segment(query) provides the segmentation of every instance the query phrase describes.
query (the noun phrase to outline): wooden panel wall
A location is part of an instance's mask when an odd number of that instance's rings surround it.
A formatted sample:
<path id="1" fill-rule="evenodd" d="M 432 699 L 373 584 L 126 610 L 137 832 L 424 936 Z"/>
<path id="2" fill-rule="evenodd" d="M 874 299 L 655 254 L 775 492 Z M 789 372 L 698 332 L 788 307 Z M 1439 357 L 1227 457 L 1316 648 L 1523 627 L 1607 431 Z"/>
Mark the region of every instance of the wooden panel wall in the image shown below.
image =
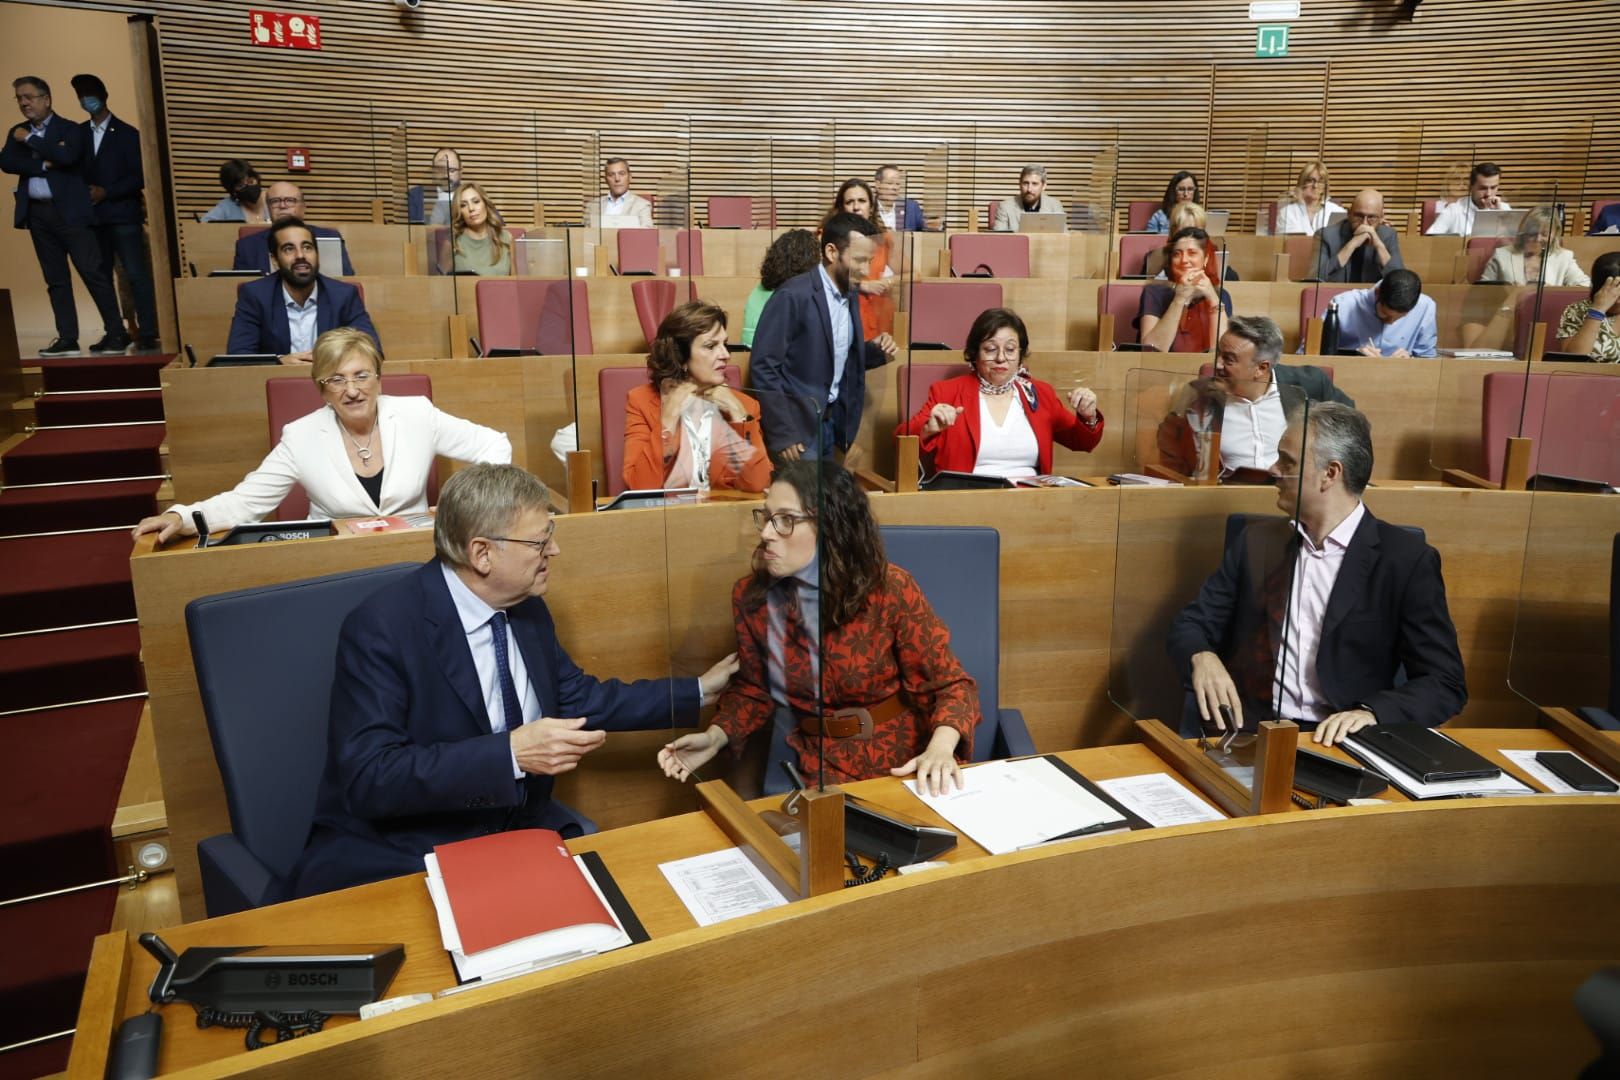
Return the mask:
<path id="1" fill-rule="evenodd" d="M 567 213 L 596 191 L 596 162 L 607 152 L 631 157 L 640 186 L 680 213 L 684 193 L 776 195 L 784 221 L 803 222 L 825 207 L 837 178 L 892 159 L 913 171 L 913 193 L 961 227 L 971 209 L 1012 192 L 1021 162 L 1050 164 L 1052 191 L 1071 204 L 1107 196 L 1118 146 L 1118 199 L 1156 197 L 1174 168 L 1208 171 L 1208 202 L 1248 215 L 1305 154 L 1325 150 L 1338 196 L 1373 183 L 1403 202 L 1438 191 L 1448 165 L 1476 155 L 1501 162 L 1510 201 L 1543 197 L 1555 179 L 1571 203 L 1620 192 L 1616 115 L 1620 92 L 1605 75 L 1620 64 L 1610 5 L 1571 0 L 1425 0 L 1413 22 L 1394 22 L 1395 0 L 1313 0 L 1293 27 L 1288 60 L 1254 59 L 1255 25 L 1234 0 L 1042 0 L 1028 4 L 975 0 L 782 0 L 764 5 L 728 0 L 513 0 L 475 5 L 432 0 L 408 14 L 381 0 L 333 0 L 303 6 L 321 17 L 326 44 L 319 53 L 251 47 L 245 5 L 150 0 L 160 16 L 180 211 L 205 210 L 219 195 L 214 175 L 225 156 L 247 156 L 275 179 L 287 145 L 309 146 L 316 169 L 304 179 L 313 216 L 336 220 L 368 217 L 372 197 L 387 194 L 397 215 L 406 182 L 426 180 L 433 148 L 452 143 L 465 151 L 469 175 L 488 180 L 496 199 L 516 206 L 540 199 Z"/>

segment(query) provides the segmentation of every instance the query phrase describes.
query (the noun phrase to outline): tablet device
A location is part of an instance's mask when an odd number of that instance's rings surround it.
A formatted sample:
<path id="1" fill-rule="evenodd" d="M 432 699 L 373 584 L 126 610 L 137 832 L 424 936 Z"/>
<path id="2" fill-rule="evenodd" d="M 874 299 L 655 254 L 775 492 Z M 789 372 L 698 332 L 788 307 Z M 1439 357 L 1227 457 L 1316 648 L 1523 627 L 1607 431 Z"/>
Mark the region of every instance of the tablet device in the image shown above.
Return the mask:
<path id="1" fill-rule="evenodd" d="M 998 476 L 959 472 L 946 470 L 938 472 L 920 483 L 919 487 L 924 490 L 962 490 L 1005 489 L 1015 487 L 1014 482 L 1010 479 Z"/>
<path id="2" fill-rule="evenodd" d="M 343 268 L 343 240 L 339 237 L 318 236 L 316 241 L 318 260 L 321 265 L 332 268 L 328 276 L 340 276 Z"/>
<path id="3" fill-rule="evenodd" d="M 251 279 L 265 276 L 269 273 L 268 269 L 262 270 L 249 269 L 245 270 L 231 269 L 218 269 L 210 271 L 208 277 L 213 278 L 230 278 Z"/>
<path id="4" fill-rule="evenodd" d="M 212 357 L 207 366 L 213 367 L 256 366 L 273 366 L 281 364 L 278 354 L 254 354 L 219 354 Z"/>

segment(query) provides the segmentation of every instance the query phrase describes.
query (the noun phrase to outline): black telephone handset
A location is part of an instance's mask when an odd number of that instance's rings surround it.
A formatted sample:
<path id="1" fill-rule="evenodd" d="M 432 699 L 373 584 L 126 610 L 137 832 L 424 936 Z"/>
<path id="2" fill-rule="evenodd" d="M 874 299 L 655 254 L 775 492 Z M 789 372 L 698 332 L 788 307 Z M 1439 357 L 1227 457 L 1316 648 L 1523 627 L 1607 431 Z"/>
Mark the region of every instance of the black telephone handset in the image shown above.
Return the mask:
<path id="1" fill-rule="evenodd" d="M 893 868 L 931 860 L 956 846 L 959 837 L 950 830 L 926 824 L 887 808 L 880 808 L 845 792 L 845 851 L 867 858 L 879 865 Z M 781 763 L 792 779 L 795 789 L 804 790 L 803 778 L 790 760 Z"/>

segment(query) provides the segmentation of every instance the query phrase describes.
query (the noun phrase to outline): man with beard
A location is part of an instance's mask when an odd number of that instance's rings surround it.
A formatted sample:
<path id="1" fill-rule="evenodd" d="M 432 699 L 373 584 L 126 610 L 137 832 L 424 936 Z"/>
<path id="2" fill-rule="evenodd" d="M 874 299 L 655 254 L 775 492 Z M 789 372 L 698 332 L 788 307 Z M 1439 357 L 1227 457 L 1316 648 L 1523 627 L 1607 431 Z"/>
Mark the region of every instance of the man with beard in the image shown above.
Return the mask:
<path id="1" fill-rule="evenodd" d="M 240 286 L 226 351 L 233 354 L 275 354 L 287 365 L 311 362 L 311 351 L 319 334 L 338 327 L 354 327 L 379 340 L 356 287 L 321 275 L 314 234 L 300 218 L 290 217 L 275 222 L 265 234 L 276 273 Z"/>
<path id="2" fill-rule="evenodd" d="M 1003 232 L 1017 232 L 1024 213 L 1064 214 L 1065 210 L 1060 201 L 1053 197 L 1045 194 L 1046 170 L 1044 166 L 1031 164 L 1025 166 L 1020 173 L 1019 185 L 1020 193 L 1017 198 L 1004 200 L 997 206 L 992 231 Z"/>
<path id="3" fill-rule="evenodd" d="M 752 346 L 751 373 L 754 387 L 768 395 L 762 402 L 761 423 L 768 451 L 787 461 L 804 456 L 826 458 L 849 447 L 858 431 L 864 402 L 866 370 L 885 364 L 898 350 L 888 332 L 867 343 L 861 339 L 862 324 L 853 284 L 866 278 L 875 248 L 876 227 L 867 219 L 851 213 L 837 213 L 822 224 L 820 265 L 787 281 L 772 294 L 761 313 Z M 798 407 L 784 409 L 789 399 Z"/>

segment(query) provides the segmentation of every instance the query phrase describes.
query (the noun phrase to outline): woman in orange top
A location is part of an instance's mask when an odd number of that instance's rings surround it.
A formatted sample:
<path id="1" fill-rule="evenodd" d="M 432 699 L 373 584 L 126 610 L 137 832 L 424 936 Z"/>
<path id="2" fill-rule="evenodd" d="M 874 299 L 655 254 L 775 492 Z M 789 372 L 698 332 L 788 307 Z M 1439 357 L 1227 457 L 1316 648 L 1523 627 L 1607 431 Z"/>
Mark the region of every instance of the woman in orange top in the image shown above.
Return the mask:
<path id="1" fill-rule="evenodd" d="M 730 357 L 726 345 L 727 315 L 714 304 L 692 302 L 677 307 L 662 321 L 647 357 L 649 384 L 633 389 L 627 397 L 623 481 L 632 491 L 688 487 L 763 491 L 770 480 L 770 467 L 759 423 L 759 404 L 755 399 L 727 386 L 724 372 Z"/>
<path id="2" fill-rule="evenodd" d="M 895 306 L 893 287 L 898 282 L 887 265 L 893 236 L 881 220 L 872 188 L 862 179 L 848 179 L 840 187 L 827 216 L 845 212 L 852 213 L 871 222 L 878 231 L 872 238 L 875 246 L 867 278 L 858 283 L 862 320 L 863 340 L 871 341 L 884 333 L 893 333 Z"/>

